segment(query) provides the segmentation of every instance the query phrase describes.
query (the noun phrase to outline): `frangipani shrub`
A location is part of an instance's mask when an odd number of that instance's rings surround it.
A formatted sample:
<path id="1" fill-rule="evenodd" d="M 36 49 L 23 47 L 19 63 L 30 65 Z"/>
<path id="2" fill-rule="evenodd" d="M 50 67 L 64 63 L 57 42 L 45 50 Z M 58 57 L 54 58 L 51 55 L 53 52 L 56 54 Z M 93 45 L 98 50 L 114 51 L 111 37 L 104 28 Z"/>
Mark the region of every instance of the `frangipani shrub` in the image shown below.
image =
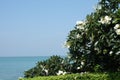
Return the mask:
<path id="1" fill-rule="evenodd" d="M 82 21 L 77 21 L 74 29 L 70 31 L 67 40 L 65 44 L 65 46 L 69 49 L 68 56 L 71 61 L 71 63 L 73 66 L 73 72 L 90 71 L 98 71 L 102 72 L 109 71 L 120 71 L 120 6 L 120 0 L 101 0 L 98 4 L 94 12 L 89 15 L 87 15 L 86 19 Z"/>
<path id="2" fill-rule="evenodd" d="M 101 0 L 96 7 L 94 12 L 89 15 L 87 15 L 85 20 L 81 21 L 77 21 L 74 29 L 70 31 L 66 42 L 65 45 L 69 50 L 68 54 L 68 58 L 62 58 L 58 56 L 52 56 L 48 59 L 47 60 L 38 62 L 35 67 L 32 68 L 27 71 L 26 70 L 24 74 L 25 76 L 23 77 L 32 77 L 41 76 L 60 75 L 64 75 L 67 73 L 75 73 L 82 72 L 82 73 L 87 71 L 94 72 L 102 72 L 111 71 L 115 72 L 116 71 L 120 71 L 120 0 Z"/>
<path id="3" fill-rule="evenodd" d="M 49 58 L 49 59 L 42 61 L 37 62 L 36 66 L 26 71 L 25 70 L 24 77 L 28 78 L 31 77 L 31 78 L 39 76 L 44 76 L 59 75 L 64 75 L 68 73 L 69 72 L 70 74 L 71 70 L 71 65 L 69 64 L 69 60 L 67 58 L 63 58 L 59 56 L 54 56 L 54 55 Z"/>

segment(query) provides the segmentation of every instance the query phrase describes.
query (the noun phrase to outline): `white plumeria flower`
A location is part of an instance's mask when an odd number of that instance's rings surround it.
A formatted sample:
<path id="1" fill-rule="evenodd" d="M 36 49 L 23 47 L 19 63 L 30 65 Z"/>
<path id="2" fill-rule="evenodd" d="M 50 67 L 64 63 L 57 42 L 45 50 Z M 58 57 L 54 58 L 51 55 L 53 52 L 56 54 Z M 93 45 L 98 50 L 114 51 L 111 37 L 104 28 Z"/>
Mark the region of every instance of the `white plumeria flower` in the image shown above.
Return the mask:
<path id="1" fill-rule="evenodd" d="M 104 18 L 101 18 L 100 21 L 97 22 L 104 24 L 105 23 Z"/>
<path id="2" fill-rule="evenodd" d="M 84 27 L 82 26 L 77 26 L 77 29 L 84 30 Z"/>
<path id="3" fill-rule="evenodd" d="M 81 65 L 84 65 L 84 62 L 82 60 Z"/>
<path id="4" fill-rule="evenodd" d="M 111 55 L 113 52 L 114 51 L 110 51 L 109 54 Z"/>
<path id="5" fill-rule="evenodd" d="M 120 35 L 120 29 L 117 29 L 116 32 L 117 35 Z"/>
<path id="6" fill-rule="evenodd" d="M 84 64 L 83 60 L 81 63 L 81 66 L 77 67 L 77 71 L 78 70 L 82 68 Z"/>
<path id="7" fill-rule="evenodd" d="M 99 23 L 106 24 L 110 24 L 110 21 L 113 19 L 111 17 L 107 16 L 103 17 L 102 17 L 100 21 L 98 21 Z"/>
<path id="8" fill-rule="evenodd" d="M 76 38 L 80 38 L 80 34 L 78 34 L 77 33 Z"/>
<path id="9" fill-rule="evenodd" d="M 114 28 L 115 30 L 120 28 L 120 24 L 116 24 Z"/>
<path id="10" fill-rule="evenodd" d="M 77 21 L 76 23 L 77 29 L 82 29 L 80 30 L 84 29 L 84 25 L 87 23 L 84 21 Z"/>
<path id="11" fill-rule="evenodd" d="M 76 25 L 83 25 L 85 23 L 82 21 L 76 21 Z"/>
<path id="12" fill-rule="evenodd" d="M 78 71 L 81 67 L 77 67 Z"/>
<path id="13" fill-rule="evenodd" d="M 117 35 L 120 35 L 120 24 L 116 24 L 114 28 Z"/>
<path id="14" fill-rule="evenodd" d="M 119 55 L 120 53 L 120 51 L 116 52 L 116 55 Z"/>
<path id="15" fill-rule="evenodd" d="M 111 17 L 107 16 L 105 16 L 106 24 L 108 24 L 106 23 L 110 24 L 110 21 L 113 19 Z"/>
<path id="16" fill-rule="evenodd" d="M 45 73 L 48 74 L 48 70 L 46 69 L 44 69 Z"/>
<path id="17" fill-rule="evenodd" d="M 111 17 L 107 16 L 105 16 L 105 20 L 107 21 L 111 21 L 113 19 Z"/>
<path id="18" fill-rule="evenodd" d="M 82 30 L 84 30 L 84 25 L 77 25 L 76 28 Z"/>
<path id="19" fill-rule="evenodd" d="M 58 75 L 62 75 L 64 72 L 60 70 L 59 70 L 57 74 Z"/>

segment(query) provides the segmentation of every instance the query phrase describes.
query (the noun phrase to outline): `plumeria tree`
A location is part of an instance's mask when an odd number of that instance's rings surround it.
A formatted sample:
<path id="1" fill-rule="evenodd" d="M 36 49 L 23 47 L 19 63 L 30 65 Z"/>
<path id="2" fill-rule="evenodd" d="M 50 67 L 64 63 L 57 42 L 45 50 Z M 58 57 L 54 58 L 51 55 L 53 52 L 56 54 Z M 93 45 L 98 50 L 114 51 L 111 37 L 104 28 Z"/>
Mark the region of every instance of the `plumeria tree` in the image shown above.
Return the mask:
<path id="1" fill-rule="evenodd" d="M 65 46 L 69 49 L 68 56 L 73 66 L 73 72 L 88 71 L 120 71 L 120 0 L 100 0 L 100 1 L 96 7 L 94 12 L 89 15 L 87 15 L 85 20 L 81 21 L 77 21 L 74 29 L 70 31 L 67 40 L 65 44 Z"/>

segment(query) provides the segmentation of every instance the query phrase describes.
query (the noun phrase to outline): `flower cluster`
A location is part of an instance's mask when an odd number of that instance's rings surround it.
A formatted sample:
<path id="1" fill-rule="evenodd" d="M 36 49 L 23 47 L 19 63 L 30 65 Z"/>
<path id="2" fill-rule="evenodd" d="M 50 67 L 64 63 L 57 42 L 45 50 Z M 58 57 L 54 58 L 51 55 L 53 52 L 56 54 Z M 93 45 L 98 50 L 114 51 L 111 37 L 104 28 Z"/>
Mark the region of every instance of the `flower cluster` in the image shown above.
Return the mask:
<path id="1" fill-rule="evenodd" d="M 84 30 L 84 27 L 86 23 L 85 21 L 77 21 L 76 23 L 77 29 Z"/>
<path id="2" fill-rule="evenodd" d="M 114 28 L 117 35 L 120 35 L 120 24 L 116 24 Z"/>
<path id="3" fill-rule="evenodd" d="M 82 66 L 77 67 L 77 70 L 81 69 L 84 65 L 85 64 L 82 60 L 81 65 Z"/>
<path id="4" fill-rule="evenodd" d="M 76 21 L 76 28 L 80 30 L 85 30 L 86 21 Z M 69 48 L 70 48 L 71 44 L 71 42 L 70 41 L 66 41 L 64 44 L 64 47 Z M 75 38 L 79 39 L 81 36 L 79 33 L 77 34 L 76 34 Z"/>
<path id="5" fill-rule="evenodd" d="M 110 24 L 110 23 L 112 19 L 110 16 L 104 16 L 106 17 L 103 17 L 99 20 L 101 21 L 97 21 L 100 23 L 105 24 Z"/>
<path id="6" fill-rule="evenodd" d="M 60 75 L 64 75 L 68 73 L 60 70 L 59 69 L 58 73 L 55 74 Z"/>

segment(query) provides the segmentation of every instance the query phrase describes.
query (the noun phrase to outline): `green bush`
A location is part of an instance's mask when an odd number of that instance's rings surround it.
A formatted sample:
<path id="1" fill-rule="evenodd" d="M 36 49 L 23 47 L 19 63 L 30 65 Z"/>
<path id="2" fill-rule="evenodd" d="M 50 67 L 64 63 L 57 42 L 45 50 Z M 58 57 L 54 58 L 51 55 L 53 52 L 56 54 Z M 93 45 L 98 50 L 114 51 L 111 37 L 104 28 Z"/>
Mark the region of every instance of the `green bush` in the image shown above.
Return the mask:
<path id="1" fill-rule="evenodd" d="M 68 55 L 73 65 L 74 72 L 87 71 L 93 72 L 94 71 L 99 71 L 103 72 L 110 71 L 114 72 L 116 71 L 120 71 L 120 5 L 120 0 L 101 0 L 98 4 L 96 9 L 95 12 L 94 12 L 89 15 L 87 15 L 86 19 L 83 21 L 77 21 L 76 24 L 75 28 L 72 30 L 71 30 L 69 34 L 65 45 L 69 50 Z"/>
<path id="2" fill-rule="evenodd" d="M 25 76 L 23 77 L 28 77 L 43 76 L 56 75 L 67 74 L 65 73 L 70 72 L 71 69 L 70 66 L 69 62 L 67 58 L 63 58 L 58 56 L 51 56 L 50 58 L 44 61 L 41 61 L 37 63 L 35 67 L 32 68 L 27 71 L 26 70 L 24 74 Z"/>
<path id="3" fill-rule="evenodd" d="M 120 0 L 100 0 L 94 12 L 89 15 L 87 15 L 85 20 L 83 21 L 77 21 L 74 29 L 70 31 L 70 34 L 69 34 L 66 42 L 65 45 L 69 50 L 68 54 L 68 58 L 65 58 L 65 59 L 58 56 L 53 56 L 48 59 L 47 60 L 38 62 L 35 67 L 34 67 L 27 71 L 25 71 L 25 77 L 29 77 L 44 76 L 57 75 L 69 73 L 73 73 L 90 72 L 116 72 L 120 71 Z M 90 75 L 87 77 L 91 78 Z"/>

